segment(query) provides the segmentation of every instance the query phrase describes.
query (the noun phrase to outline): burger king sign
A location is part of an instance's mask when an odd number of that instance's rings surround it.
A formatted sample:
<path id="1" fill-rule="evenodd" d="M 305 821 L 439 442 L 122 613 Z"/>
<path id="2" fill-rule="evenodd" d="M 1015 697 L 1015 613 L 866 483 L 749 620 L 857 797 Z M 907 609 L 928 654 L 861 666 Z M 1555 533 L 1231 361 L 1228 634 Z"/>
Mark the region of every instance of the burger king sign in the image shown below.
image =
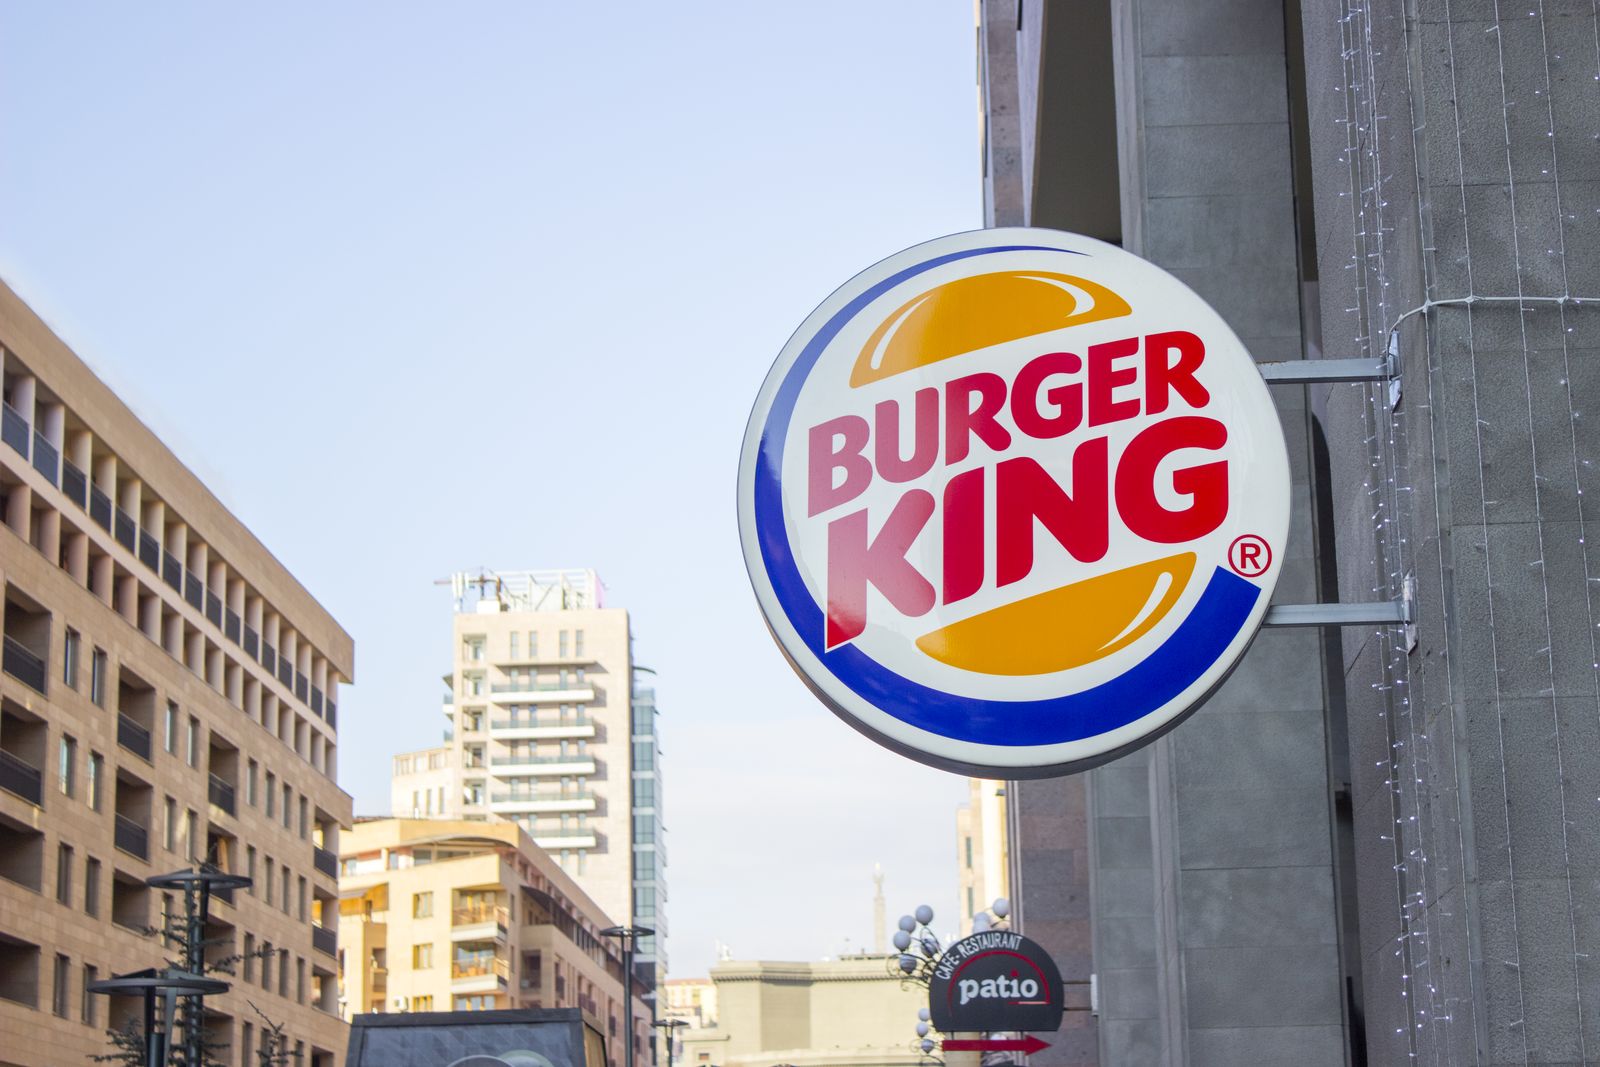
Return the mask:
<path id="1" fill-rule="evenodd" d="M 1281 565 L 1288 525 L 1289 469 L 1278 417 L 1249 354 L 1217 313 L 1176 278 L 1124 250 L 1081 236 L 1036 229 L 996 229 L 949 236 L 906 250 L 859 274 L 816 309 L 782 351 L 760 391 L 744 440 L 737 501 L 744 554 L 762 611 L 783 652 L 820 699 L 853 726 L 912 759 L 965 773 L 1014 778 L 1067 774 L 1107 760 L 1171 729 L 1217 687 L 1247 648 L 1263 618 Z"/>

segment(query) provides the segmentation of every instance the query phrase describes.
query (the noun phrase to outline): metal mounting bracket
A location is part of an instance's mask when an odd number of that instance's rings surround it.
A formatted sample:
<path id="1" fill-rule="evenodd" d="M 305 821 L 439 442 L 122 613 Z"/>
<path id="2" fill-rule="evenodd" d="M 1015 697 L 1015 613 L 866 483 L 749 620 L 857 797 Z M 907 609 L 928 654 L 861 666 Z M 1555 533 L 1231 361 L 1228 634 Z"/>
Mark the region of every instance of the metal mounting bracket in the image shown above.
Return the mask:
<path id="1" fill-rule="evenodd" d="M 1272 385 L 1295 385 L 1330 382 L 1339 383 L 1391 381 L 1397 377 L 1395 364 L 1392 355 L 1381 359 L 1334 359 L 1298 360 L 1261 363 L 1257 365 L 1264 380 Z"/>
<path id="2" fill-rule="evenodd" d="M 1407 597 L 1401 600 L 1360 603 L 1283 604 L 1269 606 L 1262 625 L 1269 627 L 1334 627 L 1368 625 L 1410 625 L 1412 620 L 1411 600 Z"/>

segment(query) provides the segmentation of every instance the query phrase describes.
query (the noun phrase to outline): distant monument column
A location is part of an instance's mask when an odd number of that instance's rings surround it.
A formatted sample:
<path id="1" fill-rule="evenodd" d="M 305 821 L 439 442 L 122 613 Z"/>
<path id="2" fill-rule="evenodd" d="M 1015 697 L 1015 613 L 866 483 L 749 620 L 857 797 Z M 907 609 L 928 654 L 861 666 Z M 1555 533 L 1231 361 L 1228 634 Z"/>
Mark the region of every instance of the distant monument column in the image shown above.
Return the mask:
<path id="1" fill-rule="evenodd" d="M 887 954 L 886 905 L 883 888 L 884 876 L 879 865 L 875 865 L 873 880 L 875 884 L 873 942 L 875 955 L 882 956 Z"/>

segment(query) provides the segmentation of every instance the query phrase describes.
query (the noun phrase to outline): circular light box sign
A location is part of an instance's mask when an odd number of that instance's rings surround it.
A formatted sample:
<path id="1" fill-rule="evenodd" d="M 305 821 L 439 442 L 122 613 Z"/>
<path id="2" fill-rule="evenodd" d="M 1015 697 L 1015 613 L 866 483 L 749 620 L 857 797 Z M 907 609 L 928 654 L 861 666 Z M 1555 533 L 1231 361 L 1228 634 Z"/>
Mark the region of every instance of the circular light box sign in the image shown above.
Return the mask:
<path id="1" fill-rule="evenodd" d="M 899 753 L 941 768 L 993 778 L 1045 777 L 1083 770 L 1154 739 L 1196 708 L 1238 662 L 1261 623 L 1281 566 L 1289 518 L 1289 472 L 1282 431 L 1266 386 L 1243 345 L 1214 310 L 1179 280 L 1135 255 L 1090 238 L 1040 229 L 996 229 L 948 236 L 904 251 L 857 275 L 818 307 L 784 348 L 761 389 L 744 439 L 737 506 L 743 551 L 761 609 L 784 654 L 820 699 L 848 723 Z"/>

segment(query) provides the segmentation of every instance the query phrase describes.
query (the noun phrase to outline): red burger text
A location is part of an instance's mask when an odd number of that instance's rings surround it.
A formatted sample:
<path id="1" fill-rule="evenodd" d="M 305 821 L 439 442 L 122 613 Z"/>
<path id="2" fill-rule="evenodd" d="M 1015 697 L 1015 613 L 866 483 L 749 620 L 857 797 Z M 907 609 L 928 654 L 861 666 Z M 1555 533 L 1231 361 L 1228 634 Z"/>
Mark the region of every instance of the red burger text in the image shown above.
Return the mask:
<path id="1" fill-rule="evenodd" d="M 869 584 L 903 615 L 913 618 L 975 594 L 985 582 L 985 482 L 994 479 L 995 584 L 1002 587 L 1024 579 L 1033 568 L 1035 522 L 1041 524 L 1079 562 L 1095 562 L 1108 552 L 1112 509 L 1131 533 L 1152 543 L 1171 544 L 1194 540 L 1215 530 L 1228 514 L 1228 473 L 1225 459 L 1178 468 L 1169 475 L 1173 491 L 1189 498 L 1185 507 L 1170 509 L 1157 499 L 1157 469 L 1170 454 L 1183 449 L 1220 450 L 1229 438 L 1224 423 L 1210 417 L 1176 413 L 1141 428 L 1111 465 L 1108 436 L 1081 434 L 1070 444 L 1071 494 L 1033 456 L 1018 456 L 962 471 L 944 482 L 940 500 L 924 488 L 907 488 L 874 534 L 865 507 L 829 520 L 827 539 L 827 648 L 846 643 L 865 631 Z M 1043 441 L 1172 410 L 1176 398 L 1189 410 L 1207 407 L 1211 397 L 1196 376 L 1206 357 L 1203 342 L 1191 332 L 1173 331 L 1089 346 L 1085 358 L 1070 352 L 1047 352 L 1024 365 L 1011 380 L 985 371 L 916 390 L 908 406 L 892 398 L 876 404 L 871 417 L 840 415 L 809 429 L 807 516 L 818 516 L 857 500 L 876 480 L 902 484 L 922 478 L 938 466 L 961 464 L 972 452 L 974 437 L 998 455 L 1009 451 L 1018 435 Z M 939 512 L 943 546 L 938 588 L 907 559 L 908 551 Z M 902 419 L 912 421 L 912 455 L 901 455 Z"/>

